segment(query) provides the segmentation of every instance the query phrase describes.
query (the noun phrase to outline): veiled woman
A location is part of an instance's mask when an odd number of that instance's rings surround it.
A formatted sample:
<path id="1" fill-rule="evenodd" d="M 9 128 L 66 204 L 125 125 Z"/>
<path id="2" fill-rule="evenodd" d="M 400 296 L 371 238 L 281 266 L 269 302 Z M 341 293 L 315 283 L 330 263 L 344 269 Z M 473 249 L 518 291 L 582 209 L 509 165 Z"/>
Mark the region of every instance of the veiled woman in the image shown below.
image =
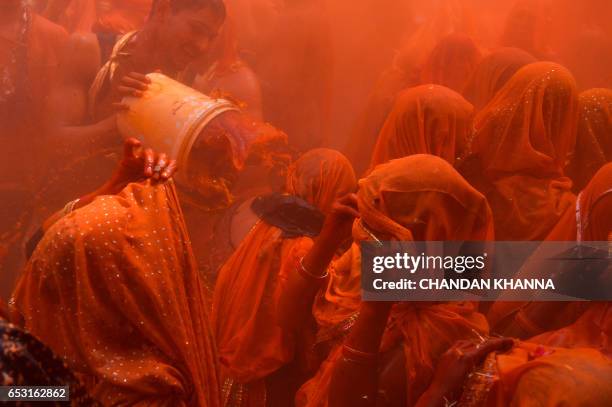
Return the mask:
<path id="1" fill-rule="evenodd" d="M 612 89 L 600 88 L 595 88 L 579 93 L 579 119 L 575 153 L 568 168 L 568 174 L 575 183 L 574 190 L 579 191 L 585 187 L 599 168 L 612 160 Z"/>
<path id="2" fill-rule="evenodd" d="M 295 272 L 300 260 L 312 245 L 313 238 L 318 234 L 325 215 L 337 198 L 353 191 L 356 187 L 355 175 L 348 160 L 341 153 L 328 149 L 315 149 L 306 153 L 290 166 L 284 195 L 271 195 L 260 197 L 251 205 L 260 218 L 233 254 L 221 268 L 215 288 L 212 319 L 219 350 L 224 388 L 223 399 L 245 406 L 262 406 L 265 399 L 272 405 L 288 405 L 306 373 L 293 363 L 306 344 L 302 334 L 309 331 L 312 325 L 308 319 L 304 319 L 297 335 L 278 326 L 277 299 L 287 275 Z M 241 393 L 242 405 L 235 399 Z"/>
<path id="3" fill-rule="evenodd" d="M 468 148 L 468 156 L 461 168 L 467 179 L 487 197 L 494 215 L 496 239 L 501 240 L 543 240 L 557 223 L 567 208 L 573 206 L 575 201 L 571 181 L 564 172 L 574 148 L 576 138 L 577 108 L 577 91 L 574 79 L 569 71 L 560 65 L 549 62 L 538 62 L 523 67 L 510 79 L 485 108 L 478 113 L 474 121 L 475 135 Z"/>
<path id="4" fill-rule="evenodd" d="M 481 57 L 480 51 L 474 41 L 466 34 L 452 33 L 456 30 L 461 32 L 463 17 L 455 15 L 442 5 L 433 17 L 409 38 L 395 57 L 390 68 L 384 71 L 372 90 L 364 110 L 359 116 L 346 147 L 347 153 L 358 174 L 362 174 L 368 167 L 371 151 L 376 142 L 377 135 L 380 131 L 400 92 L 408 88 L 422 84 L 435 84 L 445 86 L 457 92 L 461 92 Z"/>
<path id="5" fill-rule="evenodd" d="M 352 235 L 355 241 L 350 251 L 329 266 L 330 283 L 316 298 L 313 311 L 319 327 L 318 339 L 332 349 L 315 377 L 301 388 L 295 403 L 300 406 L 326 406 L 330 396 L 330 383 L 334 369 L 340 364 L 353 373 L 347 375 L 347 383 L 352 382 L 352 392 L 358 398 L 376 393 L 376 383 L 387 383 L 380 386 L 390 400 L 406 400 L 407 405 L 414 405 L 431 381 L 435 363 L 445 350 L 458 339 L 475 339 L 488 332 L 488 323 L 473 303 L 371 303 L 361 302 L 361 255 L 359 242 L 376 239 L 381 240 L 417 241 L 432 240 L 488 240 L 493 238 L 492 217 L 485 198 L 465 181 L 447 161 L 431 155 L 417 154 L 388 162 L 377 167 L 365 178 L 360 180 L 357 198 L 360 218 L 352 224 Z M 312 275 L 325 274 L 327 266 L 318 247 L 325 238 L 325 229 L 303 262 L 304 268 Z M 302 275 L 295 275 L 285 295 L 288 300 L 317 282 Z M 377 371 L 390 371 L 390 376 L 379 377 Z M 343 225 L 351 226 L 351 218 L 345 216 Z M 336 234 L 346 226 L 335 226 Z M 390 363 L 383 366 L 383 359 Z"/>
<path id="6" fill-rule="evenodd" d="M 394 159 L 416 154 L 430 154 L 443 158 L 453 166 L 457 157 L 461 156 L 472 127 L 472 119 L 473 107 L 458 93 L 443 86 L 430 84 L 407 89 L 399 94 L 392 110 L 388 116 L 379 134 L 371 159 L 370 168 Z"/>
<path id="7" fill-rule="evenodd" d="M 105 405 L 127 404 L 219 407 L 219 386 L 214 342 L 208 319 L 206 300 L 173 184 L 157 182 L 170 176 L 175 164 L 160 154 L 157 164 L 150 149 L 140 155 L 140 142 L 129 138 L 125 145 L 125 157 L 114 176 L 100 189 L 70 203 L 50 220 L 14 291 L 12 302 L 14 313 L 27 330 L 46 343 L 76 373 L 94 399 Z"/>
<path id="8" fill-rule="evenodd" d="M 506 302 L 497 302 L 491 308 L 487 316 L 493 328 L 496 332 L 521 338 L 537 343 L 560 347 L 591 347 L 599 350 L 608 355 L 612 354 L 612 313 L 607 302 L 532 302 L 528 303 Z M 575 241 L 579 243 L 610 241 L 612 226 L 609 214 L 612 207 L 612 164 L 607 164 L 600 169 L 586 187 L 578 196 L 575 206 L 569 207 L 553 230 L 547 237 L 546 241 Z M 541 265 L 532 271 L 540 274 L 547 269 Z M 595 281 L 595 275 L 589 277 Z"/>

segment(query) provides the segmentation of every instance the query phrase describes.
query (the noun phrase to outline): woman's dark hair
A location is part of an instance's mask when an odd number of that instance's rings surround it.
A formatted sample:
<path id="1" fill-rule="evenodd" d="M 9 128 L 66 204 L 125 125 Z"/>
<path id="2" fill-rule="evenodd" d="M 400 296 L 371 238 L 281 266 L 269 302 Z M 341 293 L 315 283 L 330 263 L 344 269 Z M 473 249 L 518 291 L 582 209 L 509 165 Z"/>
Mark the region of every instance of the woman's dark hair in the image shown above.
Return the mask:
<path id="1" fill-rule="evenodd" d="M 165 6 L 168 6 L 171 12 L 174 13 L 188 9 L 210 8 L 214 13 L 220 17 L 225 18 L 226 14 L 226 8 L 223 0 L 153 0 L 150 17 L 154 16 L 159 10 Z"/>

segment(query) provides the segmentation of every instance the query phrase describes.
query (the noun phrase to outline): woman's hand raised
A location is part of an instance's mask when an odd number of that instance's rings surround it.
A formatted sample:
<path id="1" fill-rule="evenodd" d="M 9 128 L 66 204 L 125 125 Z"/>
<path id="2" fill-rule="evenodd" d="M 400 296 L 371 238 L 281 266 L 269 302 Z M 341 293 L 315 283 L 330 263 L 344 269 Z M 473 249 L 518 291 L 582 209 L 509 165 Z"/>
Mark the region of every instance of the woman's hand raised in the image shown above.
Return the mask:
<path id="1" fill-rule="evenodd" d="M 352 226 L 355 219 L 359 217 L 357 198 L 356 193 L 350 193 L 341 197 L 334 202 L 330 211 L 326 217 L 320 237 L 329 242 L 334 242 L 339 245 L 351 237 L 352 233 Z"/>
<path id="2" fill-rule="evenodd" d="M 176 160 L 169 159 L 165 153 L 157 153 L 148 148 L 144 149 L 140 141 L 134 138 L 127 138 L 124 143 L 124 152 L 123 157 L 112 178 L 112 184 L 117 188 L 121 189 L 131 182 L 137 182 L 149 179 L 162 182 L 171 178 L 176 171 L 177 167 Z"/>

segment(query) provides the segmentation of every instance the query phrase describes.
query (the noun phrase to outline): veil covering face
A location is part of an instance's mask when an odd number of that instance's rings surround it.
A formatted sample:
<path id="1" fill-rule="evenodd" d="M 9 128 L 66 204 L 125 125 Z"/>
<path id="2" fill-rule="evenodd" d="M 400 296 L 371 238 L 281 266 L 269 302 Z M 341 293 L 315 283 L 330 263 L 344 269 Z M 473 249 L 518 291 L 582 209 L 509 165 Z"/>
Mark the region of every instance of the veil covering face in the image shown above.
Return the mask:
<path id="1" fill-rule="evenodd" d="M 612 160 L 612 89 L 600 88 L 595 88 L 579 93 L 579 119 L 575 153 L 568 168 L 568 174 L 576 184 L 574 190 L 581 190 L 587 185 L 599 168 Z"/>
<path id="2" fill-rule="evenodd" d="M 476 34 L 473 12 L 467 4 L 453 0 L 444 0 L 431 5 L 422 3 L 424 14 L 417 29 L 403 40 L 388 68 L 384 70 L 376 81 L 368 96 L 367 101 L 356 119 L 345 149 L 347 155 L 353 164 L 357 174 L 362 174 L 367 171 L 373 149 L 380 131 L 399 93 L 410 87 L 432 83 L 446 86 L 458 92 L 462 92 L 461 85 L 454 87 L 452 78 L 460 78 L 459 82 L 467 81 L 472 70 L 480 58 L 480 52 L 476 49 L 473 41 L 461 33 L 471 36 Z M 432 52 L 437 45 L 441 48 L 434 59 Z M 422 77 L 420 72 L 425 69 L 429 70 L 426 78 Z M 426 67 L 429 56 L 433 58 Z M 448 62 L 447 68 L 442 66 Z M 465 68 L 454 69 L 460 66 Z"/>
<path id="3" fill-rule="evenodd" d="M 439 85 L 422 85 L 404 91 L 399 94 L 392 110 L 388 116 L 380 132 L 372 157 L 370 166 L 371 170 L 377 165 L 384 163 L 390 160 L 416 154 L 429 154 L 439 156 L 451 164 L 455 163 L 455 158 L 461 155 L 471 129 L 473 108 L 461 95 L 450 89 Z"/>
<path id="4" fill-rule="evenodd" d="M 284 236 L 282 229 L 269 223 L 262 219 L 248 234 L 234 253 L 222 267 L 215 288 L 212 319 L 219 350 L 222 376 L 237 380 L 241 383 L 248 383 L 263 378 L 293 360 L 297 339 L 277 325 L 277 301 L 287 276 L 296 272 L 300 260 L 313 245 L 312 237 L 303 235 L 291 237 Z M 300 198 L 324 214 L 330 210 L 335 199 L 354 190 L 356 186 L 356 179 L 349 161 L 339 152 L 329 149 L 318 148 L 306 153 L 290 166 L 285 189 L 287 194 Z"/>
<path id="5" fill-rule="evenodd" d="M 104 404 L 200 406 L 219 407 L 219 386 L 214 342 L 209 324 L 206 301 L 173 183 L 152 185 L 148 182 L 130 184 L 117 195 L 101 196 L 58 221 L 46 232 L 26 267 L 13 295 L 14 312 L 20 317 L 26 329 L 46 343 L 83 380 L 92 396 Z"/>
<path id="6" fill-rule="evenodd" d="M 610 216 L 612 212 L 612 163 L 608 163 L 597 172 L 586 187 L 578 196 L 576 208 L 565 215 L 549 236 L 547 240 L 605 241 L 610 241 L 612 230 L 612 220 Z M 583 348 L 590 347 L 600 350 L 608 356 L 612 356 L 612 309 L 609 302 L 590 302 L 586 307 L 586 311 L 573 323 L 564 328 L 537 336 L 530 341 L 552 346 L 572 348 Z"/>
<path id="7" fill-rule="evenodd" d="M 487 317 L 492 329 L 500 333 L 518 328 L 523 332 L 522 338 L 536 337 L 530 341 L 542 344 L 563 347 L 591 347 L 599 349 L 608 354 L 612 353 L 609 339 L 612 334 L 612 314 L 607 303 L 582 301 L 566 302 L 547 301 L 543 302 L 524 302 L 499 300 L 495 302 L 488 311 Z M 609 215 L 612 205 L 612 164 L 606 164 L 595 175 L 578 196 L 575 205 L 569 206 L 546 238 L 547 242 L 594 242 L 609 241 L 612 228 L 612 221 Z M 532 263 L 526 262 L 520 272 L 520 278 L 541 278 L 550 276 L 550 271 L 546 266 L 547 260 L 539 260 Z"/>
<path id="8" fill-rule="evenodd" d="M 467 175 L 468 179 L 483 192 L 492 208 L 495 221 L 496 239 L 501 240 L 543 240 L 558 221 L 567 208 L 574 205 L 575 197 L 571 191 L 572 182 L 563 172 L 575 147 L 578 99 L 575 81 L 569 72 L 562 66 L 548 62 L 538 62 L 523 67 L 508 81 L 485 108 L 478 113 L 474 121 L 475 134 L 468 147 L 468 158 L 465 165 L 476 165 L 477 169 L 470 171 L 475 175 Z"/>
<path id="9" fill-rule="evenodd" d="M 361 253 L 359 242 L 373 239 L 361 224 L 365 224 L 370 232 L 391 239 L 402 241 L 427 240 L 462 240 L 487 241 L 493 239 L 493 222 L 491 212 L 484 196 L 466 182 L 447 161 L 433 155 L 417 154 L 388 162 L 377 167 L 366 177 L 359 181 L 358 203 L 361 219 L 355 222 L 353 229 L 354 243 L 349 251 L 330 266 L 330 281 L 327 288 L 315 301 L 313 313 L 321 330 L 343 324 L 355 317 L 361 302 Z M 393 308 L 381 346 L 382 353 L 401 345 L 405 355 L 408 396 L 407 405 L 413 405 L 430 383 L 437 360 L 456 340 L 477 338 L 477 334 L 488 334 L 488 325 L 484 316 L 478 312 L 476 304 L 471 302 L 436 303 L 428 302 L 397 303 Z M 303 385 L 296 397 L 296 406 L 326 406 L 334 364 L 342 355 L 341 341 L 332 348 L 328 358 L 313 378 Z"/>

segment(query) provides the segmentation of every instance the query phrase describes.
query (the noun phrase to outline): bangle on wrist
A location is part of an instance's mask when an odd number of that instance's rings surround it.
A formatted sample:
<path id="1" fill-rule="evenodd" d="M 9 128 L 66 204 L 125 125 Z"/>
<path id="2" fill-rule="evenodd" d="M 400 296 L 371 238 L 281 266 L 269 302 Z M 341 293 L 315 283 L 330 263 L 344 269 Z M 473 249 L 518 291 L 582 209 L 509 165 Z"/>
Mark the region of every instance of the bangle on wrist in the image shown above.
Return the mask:
<path id="1" fill-rule="evenodd" d="M 304 257 L 301 257 L 299 261 L 299 265 L 298 272 L 301 276 L 308 280 L 312 280 L 321 281 L 326 279 L 329 275 L 329 271 L 327 269 L 326 272 L 322 275 L 318 275 L 314 274 L 307 270 L 303 263 L 303 261 Z"/>

